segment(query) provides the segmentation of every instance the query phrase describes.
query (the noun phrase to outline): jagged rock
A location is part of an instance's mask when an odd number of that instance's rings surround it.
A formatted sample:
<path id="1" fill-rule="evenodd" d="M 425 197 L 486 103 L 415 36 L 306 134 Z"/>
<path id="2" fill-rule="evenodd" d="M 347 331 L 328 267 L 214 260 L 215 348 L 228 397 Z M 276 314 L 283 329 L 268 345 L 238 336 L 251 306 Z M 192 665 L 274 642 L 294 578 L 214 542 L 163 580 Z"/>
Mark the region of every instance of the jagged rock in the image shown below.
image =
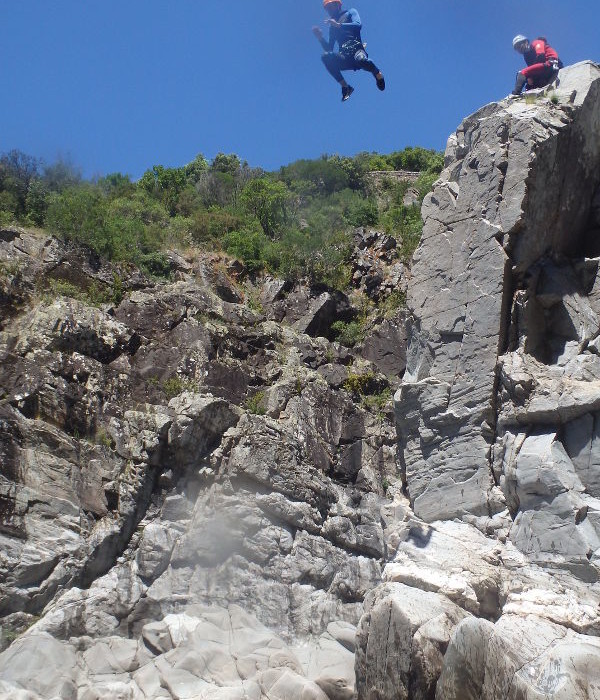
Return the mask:
<path id="1" fill-rule="evenodd" d="M 305 333 L 310 336 L 315 337 L 332 337 L 331 326 L 334 321 L 350 321 L 354 314 L 347 297 L 343 293 L 336 291 L 327 291 L 317 287 L 312 288 L 299 284 L 292 289 L 282 288 L 276 293 L 273 301 L 267 303 L 267 312 L 269 317 L 279 322 L 283 321 L 292 326 L 300 333 Z"/>
<path id="2" fill-rule="evenodd" d="M 556 92 L 559 106 L 544 98 L 532 105 L 518 99 L 488 105 L 465 120 L 447 146 L 445 171 L 423 205 L 424 227 L 422 240 L 414 258 L 407 302 L 413 317 L 408 325 L 407 369 L 397 397 L 397 417 L 408 490 L 417 514 L 429 520 L 452 516 L 452 506 L 438 495 L 452 492 L 457 516 L 469 512 L 478 515 L 503 508 L 494 494 L 489 455 L 494 435 L 496 392 L 495 372 L 498 354 L 509 337 L 509 310 L 506 303 L 516 284 L 550 251 L 554 256 L 580 254 L 578 243 L 588 221 L 592 200 L 598 186 L 600 155 L 598 92 L 600 68 L 586 61 L 563 70 Z M 560 287 L 564 316 L 562 326 L 575 324 L 583 342 L 593 333 L 594 315 L 570 282 Z"/>
<path id="3" fill-rule="evenodd" d="M 490 700 L 500 697 L 517 697 L 529 700 L 541 697 L 582 699 L 592 697 L 600 690 L 599 643 L 597 639 L 569 633 L 562 628 L 534 617 L 525 619 L 513 616 L 503 616 L 495 626 L 480 620 L 465 620 L 456 627 L 449 645 L 436 695 L 436 700 L 453 700 L 474 698 Z"/>
<path id="4" fill-rule="evenodd" d="M 384 581 L 397 582 L 423 590 L 439 593 L 474 615 L 486 617 L 493 620 L 500 616 L 502 580 L 499 564 L 499 556 L 502 549 L 496 540 L 487 538 L 471 525 L 447 522 L 431 525 L 413 519 L 407 522 L 401 535 L 394 558 L 384 568 Z"/>
<path id="5" fill-rule="evenodd" d="M 108 318 L 100 311 L 74 300 L 63 300 L 59 299 L 48 306 L 39 306 L 14 325 L 12 331 L 17 337 L 16 342 L 8 341 L 12 353 L 23 356 L 41 350 L 69 352 L 78 352 L 104 363 L 110 363 L 123 353 L 132 354 L 137 350 L 141 342 L 138 336 L 124 325 Z"/>
<path id="6" fill-rule="evenodd" d="M 244 698 L 249 694 L 257 699 L 299 697 L 321 700 L 328 698 L 351 698 L 353 694 L 353 655 L 328 634 L 298 649 L 300 656 L 273 633 L 237 606 L 226 608 L 191 606 L 184 613 L 168 615 L 161 621 L 144 626 L 141 641 L 111 637 L 98 641 L 88 638 L 81 649 L 59 642 L 45 632 L 32 632 L 22 638 L 9 650 L 0 655 L 0 693 L 7 693 L 6 697 L 19 697 L 19 690 L 25 688 L 34 692 L 29 697 L 92 698 L 109 697 L 148 698 L 198 697 Z M 328 697 L 319 686 L 336 693 Z"/>
<path id="7" fill-rule="evenodd" d="M 442 596 L 395 583 L 388 583 L 380 586 L 370 593 L 365 603 L 365 613 L 362 617 L 357 635 L 356 672 L 358 696 L 367 700 L 382 698 L 434 697 L 437 680 L 442 670 L 443 657 L 454 627 L 467 616 L 466 612 Z"/>
<path id="8" fill-rule="evenodd" d="M 12 697 L 20 690 L 31 690 L 33 698 L 63 698 L 67 700 L 75 700 L 77 696 L 77 678 L 78 672 L 76 655 L 72 647 L 57 640 L 47 633 L 26 635 L 16 641 L 11 647 L 0 655 L 0 681 L 5 687 L 0 686 L 0 690 L 7 693 L 6 697 Z"/>
<path id="9" fill-rule="evenodd" d="M 444 658 L 443 667 L 436 689 L 436 700 L 482 700 L 481 693 L 485 675 L 488 645 L 494 629 L 493 624 L 485 620 L 473 618 L 466 618 L 457 625 L 453 633 Z"/>
<path id="10" fill-rule="evenodd" d="M 392 320 L 386 320 L 369 331 L 359 349 L 361 356 L 370 361 L 384 374 L 391 377 L 401 377 L 406 367 L 406 339 L 405 316 L 403 312 Z"/>

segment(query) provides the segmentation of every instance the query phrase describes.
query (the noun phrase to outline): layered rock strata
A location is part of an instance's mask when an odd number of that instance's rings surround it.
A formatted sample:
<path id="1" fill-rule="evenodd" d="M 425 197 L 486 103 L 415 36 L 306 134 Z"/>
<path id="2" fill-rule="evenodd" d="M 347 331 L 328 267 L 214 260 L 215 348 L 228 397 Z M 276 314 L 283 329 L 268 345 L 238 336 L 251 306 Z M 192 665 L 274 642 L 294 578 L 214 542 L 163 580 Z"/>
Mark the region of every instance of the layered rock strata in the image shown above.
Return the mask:
<path id="1" fill-rule="evenodd" d="M 414 259 L 409 290 L 407 369 L 395 398 L 404 484 L 413 510 L 397 528 L 396 550 L 384 570 L 384 582 L 368 595 L 357 635 L 356 669 L 359 698 L 418 698 L 492 700 L 499 698 L 600 698 L 600 585 L 600 538 L 596 443 L 600 360 L 596 346 L 600 331 L 596 292 L 598 278 L 598 194 L 600 183 L 600 66 L 586 62 L 565 69 L 551 88 L 486 106 L 465 120 L 447 144 L 446 167 L 423 206 L 424 234 Z"/>
<path id="2" fill-rule="evenodd" d="M 85 250 L 30 232 L 9 228 L 1 233 L 0 426 L 0 645 L 0 696 L 8 698 L 192 698 L 206 693 L 231 697 L 351 697 L 354 691 L 354 636 L 366 593 L 380 581 L 388 544 L 380 507 L 395 490 L 400 491 L 389 379 L 372 363 L 325 339 L 334 321 L 352 318 L 347 297 L 324 289 L 292 288 L 269 278 L 260 286 L 236 284 L 225 261 L 206 257 L 186 261 L 173 255 L 173 281 L 161 284 L 107 264 Z"/>

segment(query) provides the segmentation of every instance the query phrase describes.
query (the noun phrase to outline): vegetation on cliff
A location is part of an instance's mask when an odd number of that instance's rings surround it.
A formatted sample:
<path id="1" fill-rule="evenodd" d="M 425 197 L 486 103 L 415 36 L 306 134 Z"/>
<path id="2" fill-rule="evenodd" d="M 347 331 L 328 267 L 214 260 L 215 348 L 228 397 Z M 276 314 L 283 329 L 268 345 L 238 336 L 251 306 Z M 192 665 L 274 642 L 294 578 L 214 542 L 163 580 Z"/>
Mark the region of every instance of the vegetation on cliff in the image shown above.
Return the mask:
<path id="1" fill-rule="evenodd" d="M 62 238 L 83 242 L 108 259 L 136 264 L 154 276 L 168 276 L 170 267 L 164 250 L 195 248 L 224 251 L 242 261 L 250 273 L 267 270 L 289 280 L 304 278 L 336 288 L 345 288 L 349 281 L 348 261 L 351 250 L 351 229 L 358 226 L 378 226 L 398 238 L 402 257 L 409 258 L 419 240 L 421 230 L 420 203 L 442 167 L 442 154 L 417 147 L 386 155 L 363 153 L 354 157 L 324 156 L 315 160 L 299 160 L 271 173 L 250 166 L 234 154 L 219 154 L 210 162 L 200 155 L 183 167 L 171 168 L 156 164 L 136 182 L 119 172 L 86 182 L 75 166 L 62 160 L 50 166 L 17 150 L 0 155 L 0 224 L 20 223 L 44 228 Z M 416 181 L 384 179 L 385 199 L 376 198 L 369 172 L 401 170 L 421 172 Z M 412 201 L 406 203 L 407 188 L 416 188 Z"/>

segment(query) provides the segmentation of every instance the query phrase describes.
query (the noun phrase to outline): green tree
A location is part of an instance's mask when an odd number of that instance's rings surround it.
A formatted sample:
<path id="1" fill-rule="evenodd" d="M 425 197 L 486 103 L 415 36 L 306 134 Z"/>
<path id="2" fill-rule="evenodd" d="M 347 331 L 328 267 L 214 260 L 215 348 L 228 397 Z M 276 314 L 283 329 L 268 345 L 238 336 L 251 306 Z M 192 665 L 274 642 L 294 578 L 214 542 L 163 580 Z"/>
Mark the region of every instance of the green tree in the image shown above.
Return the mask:
<path id="1" fill-rule="evenodd" d="M 376 202 L 370 199 L 366 199 L 358 202 L 350 208 L 347 217 L 348 222 L 352 225 L 358 227 L 374 226 L 378 223 L 379 217 L 379 210 Z"/>
<path id="2" fill-rule="evenodd" d="M 242 165 L 239 157 L 235 154 L 230 154 L 218 153 L 213 160 L 210 167 L 212 171 L 216 172 L 225 173 L 234 176 L 238 174 Z"/>
<path id="3" fill-rule="evenodd" d="M 323 194 L 331 194 L 349 187 L 349 175 L 343 167 L 339 158 L 324 156 L 317 160 L 299 160 L 281 168 L 279 174 L 280 178 L 290 187 L 294 181 L 303 181 L 310 182 L 316 187 L 317 191 Z"/>
<path id="4" fill-rule="evenodd" d="M 61 192 L 67 188 L 79 184 L 82 179 L 80 169 L 72 163 L 69 159 L 59 158 L 55 163 L 45 166 L 43 172 L 42 179 L 49 192 Z"/>
<path id="5" fill-rule="evenodd" d="M 137 185 L 161 201 L 171 216 L 175 216 L 179 195 L 186 186 L 186 177 L 184 168 L 166 168 L 161 165 L 155 165 L 151 170 L 147 170 L 139 181 Z"/>
<path id="6" fill-rule="evenodd" d="M 184 166 L 184 172 L 187 183 L 194 185 L 198 182 L 203 175 L 208 171 L 208 163 L 205 157 L 201 153 L 196 156 L 194 160 Z"/>
<path id="7" fill-rule="evenodd" d="M 3 204 L 3 210 L 9 211 L 8 201 L 15 202 L 11 212 L 20 218 L 25 214 L 27 193 L 31 182 L 38 176 L 40 164 L 39 160 L 15 149 L 0 155 L 0 192 L 8 193 Z"/>
<path id="8" fill-rule="evenodd" d="M 265 264 L 263 253 L 268 244 L 268 240 L 263 232 L 255 229 L 245 229 L 238 231 L 232 231 L 224 236 L 223 243 L 225 250 L 231 255 L 237 258 L 243 262 L 250 273 L 256 272 L 264 268 Z"/>
<path id="9" fill-rule="evenodd" d="M 240 199 L 245 210 L 253 215 L 258 219 L 265 234 L 271 238 L 275 236 L 286 219 L 286 205 L 289 195 L 288 190 L 284 183 L 276 180 L 270 180 L 266 178 L 257 178 L 249 182 L 242 191 Z"/>
<path id="10" fill-rule="evenodd" d="M 116 172 L 107 175 L 97 180 L 97 184 L 109 198 L 113 198 L 126 197 L 131 195 L 135 192 L 136 188 L 129 175 Z"/>
<path id="11" fill-rule="evenodd" d="M 110 243 L 107 239 L 104 228 L 106 210 L 105 199 L 100 189 L 88 184 L 68 188 L 61 193 L 54 193 L 50 198 L 46 220 L 49 228 L 52 232 L 66 239 L 73 239 L 87 244 L 101 254 L 111 254 Z"/>
<path id="12" fill-rule="evenodd" d="M 30 182 L 26 197 L 26 211 L 27 217 L 33 224 L 42 227 L 44 224 L 48 207 L 48 189 L 43 180 L 38 177 Z"/>

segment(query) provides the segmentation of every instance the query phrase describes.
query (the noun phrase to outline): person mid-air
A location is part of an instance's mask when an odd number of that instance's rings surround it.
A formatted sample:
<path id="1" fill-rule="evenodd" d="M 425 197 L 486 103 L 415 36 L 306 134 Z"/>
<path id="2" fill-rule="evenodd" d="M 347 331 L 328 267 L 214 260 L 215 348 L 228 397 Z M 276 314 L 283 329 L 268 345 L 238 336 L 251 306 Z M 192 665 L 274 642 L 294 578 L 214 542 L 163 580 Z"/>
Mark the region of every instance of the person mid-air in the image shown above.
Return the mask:
<path id="1" fill-rule="evenodd" d="M 327 42 L 324 38 L 321 30 L 318 26 L 313 27 L 313 33 L 319 41 L 325 52 L 322 57 L 323 63 L 330 74 L 342 86 L 342 101 L 347 100 L 354 90 L 343 78 L 341 71 L 352 70 L 366 70 L 374 75 L 378 89 L 385 90 L 385 81 L 382 73 L 368 56 L 361 38 L 361 30 L 362 26 L 359 14 L 356 9 L 343 10 L 341 0 L 323 0 L 323 5 L 329 17 L 325 22 L 329 27 L 329 37 Z M 339 52 L 332 51 L 337 42 Z"/>

